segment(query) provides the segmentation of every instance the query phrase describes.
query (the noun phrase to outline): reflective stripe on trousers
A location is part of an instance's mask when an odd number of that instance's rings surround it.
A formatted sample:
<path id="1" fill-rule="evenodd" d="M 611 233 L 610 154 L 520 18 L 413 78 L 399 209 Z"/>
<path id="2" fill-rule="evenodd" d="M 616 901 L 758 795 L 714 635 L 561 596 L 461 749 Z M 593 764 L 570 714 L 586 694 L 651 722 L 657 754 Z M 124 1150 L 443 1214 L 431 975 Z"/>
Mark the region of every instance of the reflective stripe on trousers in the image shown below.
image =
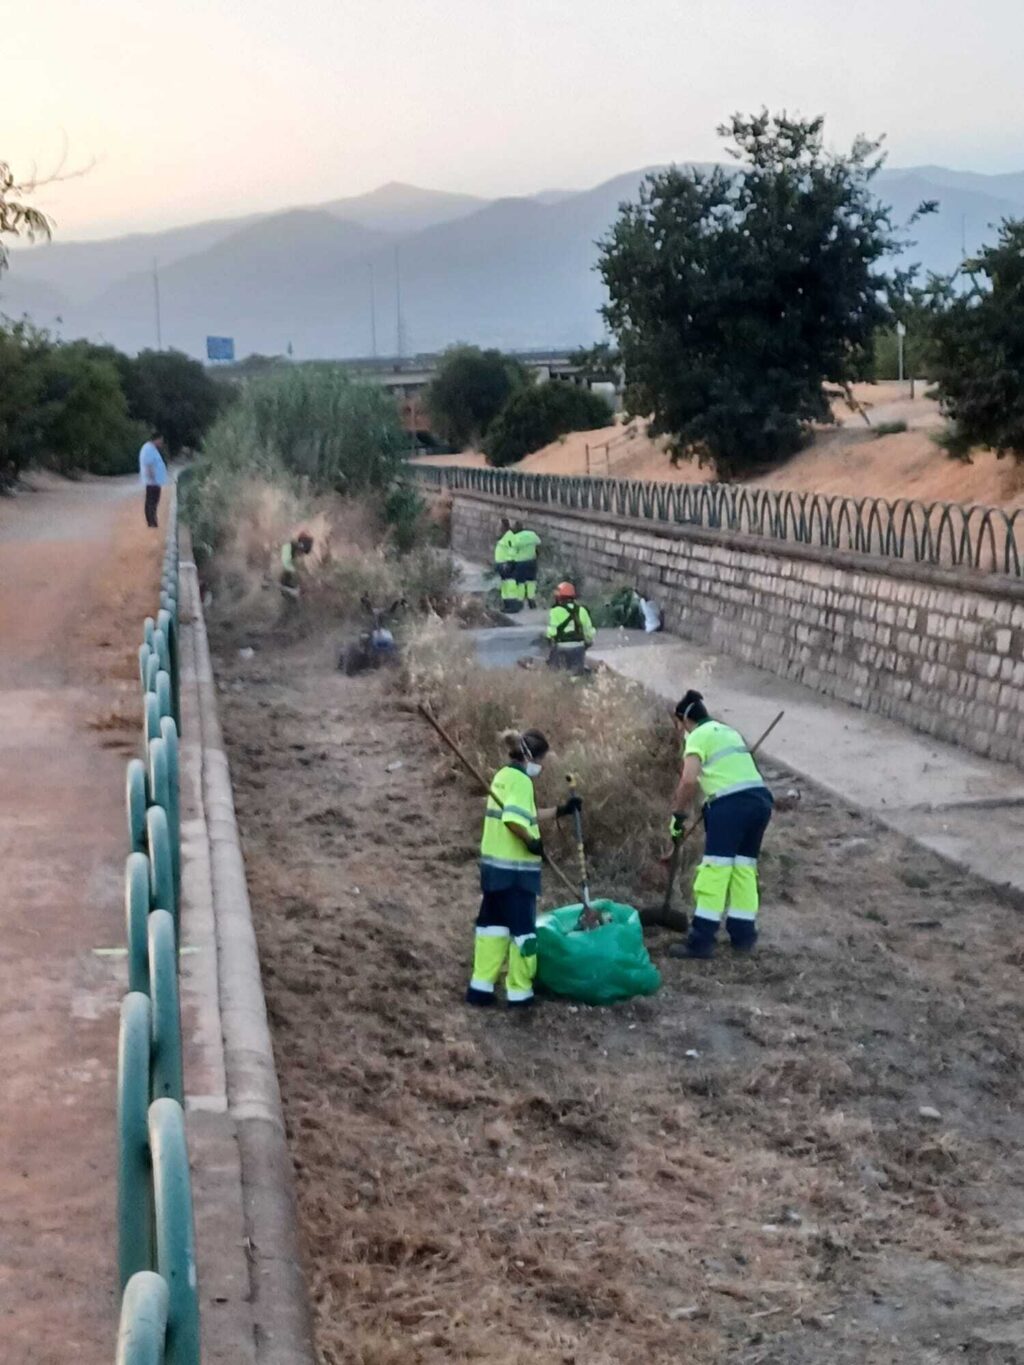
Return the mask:
<path id="1" fill-rule="evenodd" d="M 506 999 L 513 1003 L 520 1003 L 531 998 L 537 966 L 536 939 L 532 934 L 511 937 L 508 930 L 495 926 L 476 929 L 471 988 L 491 995 L 507 959 Z"/>

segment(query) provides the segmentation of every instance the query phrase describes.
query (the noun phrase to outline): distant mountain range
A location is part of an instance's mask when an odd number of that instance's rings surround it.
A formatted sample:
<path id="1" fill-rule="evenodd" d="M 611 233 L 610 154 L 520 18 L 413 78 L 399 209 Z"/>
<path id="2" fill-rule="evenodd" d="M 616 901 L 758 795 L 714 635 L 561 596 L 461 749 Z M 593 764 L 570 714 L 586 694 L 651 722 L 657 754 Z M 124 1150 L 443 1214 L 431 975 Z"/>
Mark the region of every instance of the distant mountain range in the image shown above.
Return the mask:
<path id="1" fill-rule="evenodd" d="M 13 252 L 11 270 L 0 279 L 0 314 L 28 317 L 63 336 L 103 339 L 131 352 L 156 344 L 156 314 L 153 263 L 158 262 L 162 343 L 203 357 L 206 335 L 234 336 L 237 355 L 285 353 L 290 344 L 297 359 L 438 351 L 458 340 L 516 349 L 586 345 L 602 336 L 603 287 L 594 269 L 597 239 L 605 234 L 621 201 L 635 197 L 648 168 L 617 177 L 587 191 L 548 190 L 530 197 L 489 200 L 392 183 L 360 197 L 95 242 L 56 242 Z M 903 222 L 924 199 L 939 199 L 940 211 L 915 226 L 916 247 L 906 256 L 929 269 L 948 271 L 990 236 L 1002 217 L 1024 215 L 1024 173 L 985 175 L 926 166 L 883 171 L 875 184 Z"/>

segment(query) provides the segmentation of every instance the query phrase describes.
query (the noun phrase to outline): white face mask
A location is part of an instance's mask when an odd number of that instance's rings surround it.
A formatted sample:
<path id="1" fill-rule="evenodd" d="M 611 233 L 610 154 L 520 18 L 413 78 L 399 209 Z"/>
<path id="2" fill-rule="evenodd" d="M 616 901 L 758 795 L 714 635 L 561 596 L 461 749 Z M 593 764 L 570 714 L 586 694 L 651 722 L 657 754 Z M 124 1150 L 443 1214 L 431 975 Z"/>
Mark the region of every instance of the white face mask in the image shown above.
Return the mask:
<path id="1" fill-rule="evenodd" d="M 538 778 L 542 771 L 542 765 L 536 762 L 528 761 L 525 766 L 526 775 L 532 779 Z"/>

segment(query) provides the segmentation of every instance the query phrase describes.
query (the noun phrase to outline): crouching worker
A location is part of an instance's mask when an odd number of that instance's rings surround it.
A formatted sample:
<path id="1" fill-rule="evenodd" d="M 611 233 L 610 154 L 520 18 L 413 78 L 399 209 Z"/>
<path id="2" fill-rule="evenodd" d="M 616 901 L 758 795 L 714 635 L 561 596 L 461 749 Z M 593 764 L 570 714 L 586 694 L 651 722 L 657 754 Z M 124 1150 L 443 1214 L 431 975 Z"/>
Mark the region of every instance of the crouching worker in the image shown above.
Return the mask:
<path id="1" fill-rule="evenodd" d="M 699 691 L 688 691 L 675 708 L 675 725 L 685 733 L 682 772 L 673 803 L 672 832 L 674 840 L 681 835 L 688 811 L 699 791 L 704 800 L 705 851 L 694 880 L 695 909 L 688 938 L 669 950 L 672 957 L 711 958 L 723 914 L 732 947 L 741 952 L 751 951 L 756 943 L 759 902 L 758 861 L 762 840 L 772 815 L 773 799 L 740 732 L 710 718 Z"/>
<path id="2" fill-rule="evenodd" d="M 578 674 L 584 671 L 586 651 L 594 641 L 595 631 L 590 615 L 586 607 L 578 601 L 574 585 L 568 582 L 561 582 L 555 589 L 554 604 L 550 612 L 546 636 L 549 646 L 548 665 L 553 668 L 565 670 Z"/>
<path id="3" fill-rule="evenodd" d="M 284 543 L 280 552 L 281 568 L 279 584 L 283 592 L 293 598 L 298 598 L 300 589 L 297 560 L 310 554 L 313 548 L 313 539 L 307 532 L 301 532 L 298 536 Z"/>
<path id="4" fill-rule="evenodd" d="M 502 737 L 509 758 L 494 776 L 488 796 L 480 852 L 482 901 L 476 924 L 472 978 L 466 994 L 467 1003 L 483 1007 L 495 1004 L 495 986 L 507 962 L 506 997 L 509 1008 L 525 1008 L 532 1004 L 537 963 L 536 930 L 536 906 L 541 884 L 542 843 L 539 824 L 559 816 L 570 814 L 582 806 L 576 795 L 557 807 L 537 811 L 533 783 L 539 775 L 550 746 L 542 733 L 529 729 L 523 733 L 508 730 Z"/>

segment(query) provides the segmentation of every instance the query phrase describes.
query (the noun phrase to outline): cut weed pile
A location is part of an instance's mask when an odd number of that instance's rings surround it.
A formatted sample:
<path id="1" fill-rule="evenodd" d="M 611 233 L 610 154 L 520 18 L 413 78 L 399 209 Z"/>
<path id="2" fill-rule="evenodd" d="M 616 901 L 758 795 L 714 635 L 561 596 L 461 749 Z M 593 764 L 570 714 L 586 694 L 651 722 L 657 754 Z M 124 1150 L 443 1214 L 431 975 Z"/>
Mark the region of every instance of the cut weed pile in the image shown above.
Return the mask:
<path id="1" fill-rule="evenodd" d="M 977 884 L 813 791 L 774 822 L 766 844 L 763 944 L 754 958 L 683 964 L 667 958 L 668 934 L 647 938 L 666 983 L 656 997 L 604 1010 L 545 1003 L 531 1019 L 463 1007 L 477 897 L 475 858 L 482 807 L 390 678 L 338 676 L 330 650 L 264 645 L 254 661 L 238 660 L 238 635 L 215 633 L 227 736 L 300 1202 L 305 1248 L 323 1365 L 673 1365 L 680 1361 L 750 1365 L 933 1365 L 952 1360 L 999 1365 L 1024 1360 L 1021 1135 L 1019 915 Z M 528 718 L 553 731 L 574 761 L 574 713 L 591 702 L 540 678 Z M 498 708 L 523 706 L 503 675 L 487 675 Z M 459 737 L 493 760 L 491 720 Z M 650 757 L 651 803 L 666 800 L 660 758 Z M 611 804 L 596 819 L 609 822 L 634 818 Z M 638 766 L 625 789 L 629 801 L 643 778 Z M 444 714 L 458 730 L 457 698 Z"/>

